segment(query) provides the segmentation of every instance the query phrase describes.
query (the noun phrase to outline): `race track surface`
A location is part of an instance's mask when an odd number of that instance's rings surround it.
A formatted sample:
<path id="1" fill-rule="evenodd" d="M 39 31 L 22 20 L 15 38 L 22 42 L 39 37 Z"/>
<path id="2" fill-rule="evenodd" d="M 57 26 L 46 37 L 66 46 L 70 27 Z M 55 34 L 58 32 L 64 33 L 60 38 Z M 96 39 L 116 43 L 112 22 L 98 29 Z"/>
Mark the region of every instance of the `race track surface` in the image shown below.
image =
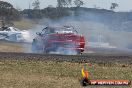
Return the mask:
<path id="1" fill-rule="evenodd" d="M 12 60 L 10 59 L 15 60 L 37 60 L 46 61 L 44 60 L 49 61 L 61 61 L 76 62 L 82 63 L 93 62 L 100 62 L 104 63 L 102 62 L 106 63 L 115 62 L 115 61 L 117 62 L 121 62 L 129 64 L 132 64 L 132 55 L 130 54 L 93 54 L 77 55 L 65 55 L 49 54 L 41 54 L 25 53 L 18 53 L 4 52 L 0 52 L 0 59 L 3 60 L 9 60 L 7 59 Z"/>

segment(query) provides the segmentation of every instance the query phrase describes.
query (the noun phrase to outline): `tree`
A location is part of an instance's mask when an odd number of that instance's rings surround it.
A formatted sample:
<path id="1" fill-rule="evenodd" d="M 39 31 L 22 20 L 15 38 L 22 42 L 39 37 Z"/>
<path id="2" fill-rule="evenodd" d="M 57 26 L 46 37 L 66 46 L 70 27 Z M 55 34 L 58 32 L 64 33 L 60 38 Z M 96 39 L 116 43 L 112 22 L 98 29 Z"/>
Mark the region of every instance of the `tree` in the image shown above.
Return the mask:
<path id="1" fill-rule="evenodd" d="M 32 4 L 32 5 L 34 8 L 32 9 L 39 9 L 40 7 L 40 1 L 39 0 L 35 0 Z"/>
<path id="2" fill-rule="evenodd" d="M 74 13 L 77 17 L 79 14 L 79 10 L 80 6 L 81 6 L 85 3 L 81 0 L 75 0 L 74 3 L 76 6 Z"/>
<path id="3" fill-rule="evenodd" d="M 72 0 L 63 0 L 65 1 L 63 5 L 68 7 L 68 5 L 71 5 Z"/>
<path id="4" fill-rule="evenodd" d="M 74 3 L 76 6 L 77 7 L 79 7 L 83 5 L 85 3 L 81 0 L 75 0 Z"/>
<path id="5" fill-rule="evenodd" d="M 15 19 L 19 18 L 19 14 L 20 15 L 18 10 L 15 9 L 12 4 L 9 3 L 4 1 L 0 1 L 0 19 L 10 21 L 8 20 Z"/>
<path id="6" fill-rule="evenodd" d="M 72 0 L 57 0 L 58 5 L 57 10 L 57 18 L 65 16 L 67 16 L 71 13 L 68 11 L 69 10 L 64 7 L 67 6 L 68 8 L 68 5 L 71 5 Z"/>
<path id="7" fill-rule="evenodd" d="M 118 4 L 116 3 L 111 3 L 111 5 L 110 9 L 113 10 L 117 7 L 118 7 Z"/>
<path id="8" fill-rule="evenodd" d="M 13 7 L 10 3 L 2 1 L 0 1 L 0 13 L 1 11 L 0 16 L 4 16 L 10 14 L 11 14 L 11 12 L 13 8 Z"/>
<path id="9" fill-rule="evenodd" d="M 40 8 L 40 1 L 39 0 L 35 0 L 32 4 L 33 8 L 32 13 L 30 13 L 30 17 L 33 18 L 38 19 L 42 18 L 42 14 Z"/>
<path id="10" fill-rule="evenodd" d="M 66 6 L 71 5 L 72 0 L 57 0 L 58 6 L 58 7 L 62 7 Z"/>

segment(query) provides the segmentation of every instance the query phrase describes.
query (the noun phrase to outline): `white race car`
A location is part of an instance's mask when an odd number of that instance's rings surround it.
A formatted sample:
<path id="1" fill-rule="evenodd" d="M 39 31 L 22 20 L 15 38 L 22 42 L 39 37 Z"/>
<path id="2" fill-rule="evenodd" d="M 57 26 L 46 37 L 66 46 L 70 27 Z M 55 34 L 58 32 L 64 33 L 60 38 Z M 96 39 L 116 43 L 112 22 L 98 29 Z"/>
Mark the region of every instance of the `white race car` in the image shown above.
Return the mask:
<path id="1" fill-rule="evenodd" d="M 18 42 L 24 42 L 28 41 L 28 40 L 30 37 L 29 32 L 26 30 L 21 31 L 17 28 L 13 27 L 4 27 L 0 28 L 1 29 L 0 34 L 0 39 L 9 41 Z"/>

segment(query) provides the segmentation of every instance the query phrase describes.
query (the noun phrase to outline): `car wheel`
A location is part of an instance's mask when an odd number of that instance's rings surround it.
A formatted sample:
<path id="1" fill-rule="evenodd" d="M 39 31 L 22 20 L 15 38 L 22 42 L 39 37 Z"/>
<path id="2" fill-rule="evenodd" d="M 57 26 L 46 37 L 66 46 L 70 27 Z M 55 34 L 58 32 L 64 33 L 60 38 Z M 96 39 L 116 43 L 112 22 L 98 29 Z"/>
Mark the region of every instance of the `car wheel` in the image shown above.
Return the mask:
<path id="1" fill-rule="evenodd" d="M 45 51 L 46 54 L 50 54 L 50 51 L 49 50 L 45 50 Z"/>
<path id="2" fill-rule="evenodd" d="M 49 54 L 54 50 L 47 48 L 45 48 L 44 51 L 45 54 Z"/>
<path id="3" fill-rule="evenodd" d="M 77 50 L 77 55 L 81 55 L 82 54 L 81 50 Z"/>
<path id="4" fill-rule="evenodd" d="M 48 52 L 46 48 L 45 49 L 45 44 L 43 44 L 42 49 L 42 53 L 47 54 L 48 54 Z"/>
<path id="5" fill-rule="evenodd" d="M 32 46 L 32 52 L 34 53 L 38 53 L 37 45 L 37 41 L 36 43 L 35 39 L 33 39 Z"/>

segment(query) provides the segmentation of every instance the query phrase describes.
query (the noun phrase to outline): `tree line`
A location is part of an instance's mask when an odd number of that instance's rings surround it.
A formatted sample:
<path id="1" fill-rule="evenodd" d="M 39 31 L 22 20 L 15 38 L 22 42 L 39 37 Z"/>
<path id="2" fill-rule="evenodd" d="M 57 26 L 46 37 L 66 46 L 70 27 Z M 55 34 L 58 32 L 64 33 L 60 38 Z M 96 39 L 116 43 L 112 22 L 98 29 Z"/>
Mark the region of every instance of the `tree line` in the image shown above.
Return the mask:
<path id="1" fill-rule="evenodd" d="M 14 19 L 19 18 L 20 14 L 18 10 L 14 8 L 12 4 L 9 3 L 4 1 L 0 1 L 0 20 L 16 20 Z"/>
<path id="2" fill-rule="evenodd" d="M 42 9 L 40 9 L 40 3 L 42 3 L 38 0 L 34 0 L 32 4 L 33 9 L 30 8 L 22 10 L 23 11 L 19 11 L 19 10 L 14 8 L 12 4 L 9 3 L 4 1 L 0 1 L 0 20 L 4 20 L 8 21 L 13 20 L 18 20 L 22 18 L 22 17 L 26 17 L 30 19 L 40 19 L 44 17 L 53 19 L 57 19 L 65 16 L 69 16 L 73 14 L 76 15 L 78 15 L 78 10 L 83 4 L 84 6 L 84 1 L 82 0 L 56 0 L 57 2 L 57 7 L 54 7 L 50 5 L 46 8 Z M 112 3 L 110 9 L 113 10 L 117 7 L 118 7 L 118 4 L 116 3 Z M 75 7 L 72 7 L 72 2 L 74 2 Z"/>
<path id="3" fill-rule="evenodd" d="M 71 15 L 71 6 L 70 8 L 72 1 L 73 0 L 57 0 L 57 7 L 54 7 L 50 5 L 46 8 L 42 9 L 40 9 L 40 3 L 42 3 L 38 0 L 35 0 L 32 4 L 33 9 L 29 9 L 31 8 L 23 10 L 22 13 L 25 14 L 26 17 L 31 18 L 37 18 L 37 19 L 45 17 L 48 18 L 54 19 L 62 17 Z M 74 8 L 78 8 L 83 5 L 83 1 L 81 0 L 74 0 L 74 3 L 76 7 Z"/>

